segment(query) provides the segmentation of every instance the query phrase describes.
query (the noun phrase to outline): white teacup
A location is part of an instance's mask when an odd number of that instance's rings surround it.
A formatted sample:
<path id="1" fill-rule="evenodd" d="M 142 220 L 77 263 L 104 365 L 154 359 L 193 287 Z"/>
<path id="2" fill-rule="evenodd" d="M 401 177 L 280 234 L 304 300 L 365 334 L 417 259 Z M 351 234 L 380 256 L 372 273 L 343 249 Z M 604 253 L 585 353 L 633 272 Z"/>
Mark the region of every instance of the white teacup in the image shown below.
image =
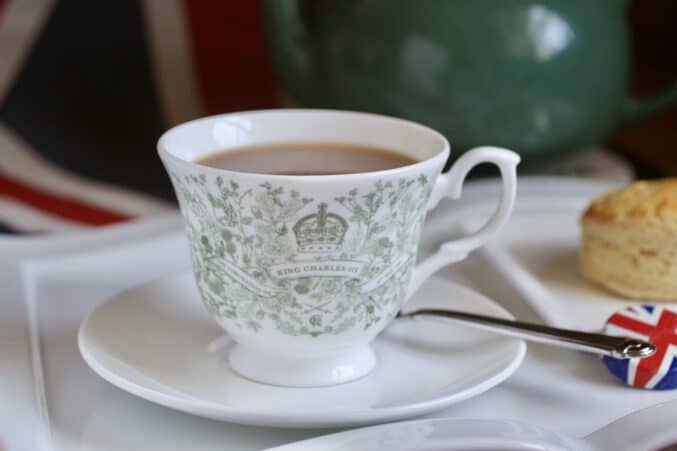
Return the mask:
<path id="1" fill-rule="evenodd" d="M 185 221 L 197 286 L 206 308 L 236 342 L 228 360 L 232 368 L 245 377 L 265 383 L 289 386 L 322 386 L 350 381 L 370 373 L 377 361 L 368 343 L 391 322 L 403 304 L 422 282 L 441 267 L 464 259 L 470 252 L 483 244 L 505 224 L 512 210 L 516 191 L 516 168 L 520 157 L 511 151 L 494 147 L 478 147 L 461 156 L 447 173 L 440 173 L 450 154 L 448 141 L 437 131 L 409 121 L 366 113 L 320 110 L 271 110 L 227 114 L 190 121 L 169 130 L 158 140 L 159 153 L 173 183 Z M 292 176 L 228 171 L 194 163 L 213 152 L 249 145 L 286 142 L 325 142 L 346 143 L 390 149 L 415 158 L 416 163 L 388 170 L 340 175 Z M 444 243 L 437 253 L 415 265 L 422 224 L 427 211 L 435 207 L 442 197 L 459 198 L 464 178 L 472 167 L 485 161 L 496 164 L 503 178 L 503 193 L 498 208 L 486 225 L 473 235 Z"/>

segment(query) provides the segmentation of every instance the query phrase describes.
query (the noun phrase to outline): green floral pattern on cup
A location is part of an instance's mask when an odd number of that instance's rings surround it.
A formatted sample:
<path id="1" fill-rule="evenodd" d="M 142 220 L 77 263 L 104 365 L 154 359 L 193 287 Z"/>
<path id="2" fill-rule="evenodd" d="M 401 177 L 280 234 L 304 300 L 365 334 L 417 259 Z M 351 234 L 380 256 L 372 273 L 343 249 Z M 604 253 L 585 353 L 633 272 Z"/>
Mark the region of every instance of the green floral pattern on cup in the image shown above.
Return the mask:
<path id="1" fill-rule="evenodd" d="M 280 332 L 294 336 L 316 336 L 341 333 L 357 327 L 367 330 L 378 322 L 394 318 L 404 299 L 416 253 L 419 235 L 432 186 L 426 176 L 375 182 L 371 189 L 361 192 L 356 188 L 346 190 L 344 195 L 331 199 L 317 200 L 292 189 L 267 183 L 245 188 L 223 176 L 209 177 L 205 174 L 180 176 L 172 172 L 171 176 L 184 214 L 197 285 L 206 306 L 216 317 L 252 331 L 258 331 L 266 321 L 273 322 Z"/>

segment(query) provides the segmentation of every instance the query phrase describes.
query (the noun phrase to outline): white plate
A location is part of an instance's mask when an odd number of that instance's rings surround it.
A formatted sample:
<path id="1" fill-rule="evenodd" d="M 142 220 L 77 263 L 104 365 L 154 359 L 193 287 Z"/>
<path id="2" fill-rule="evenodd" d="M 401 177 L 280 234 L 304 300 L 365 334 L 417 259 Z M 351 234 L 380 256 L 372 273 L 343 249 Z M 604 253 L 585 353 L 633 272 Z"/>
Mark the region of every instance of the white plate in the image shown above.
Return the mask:
<path id="1" fill-rule="evenodd" d="M 518 368 L 523 359 L 526 347 L 523 341 L 504 337 L 438 320 L 398 320 L 376 339 L 374 345 L 379 364 L 369 376 L 351 383 L 323 388 L 289 388 L 264 385 L 244 379 L 231 371 L 225 360 L 232 342 L 207 314 L 200 302 L 191 274 L 187 272 L 133 288 L 100 305 L 82 324 L 77 338 L 81 354 L 92 369 L 107 381 L 129 392 L 158 404 L 205 417 L 237 423 L 284 427 L 337 427 L 395 420 L 431 412 L 472 397 L 502 382 Z M 430 279 L 415 295 L 408 307 L 448 307 L 507 318 L 512 316 L 495 303 L 473 291 L 440 279 Z"/>
<path id="2" fill-rule="evenodd" d="M 354 450 L 375 451 L 386 449 L 390 451 L 484 451 L 493 450 L 516 451 L 619 451 L 636 451 L 657 450 L 674 443 L 677 438 L 672 416 L 677 403 L 673 401 L 641 410 L 624 417 L 580 439 L 569 438 L 544 429 L 516 421 L 476 419 L 442 419 L 411 421 L 353 430 L 312 439 L 274 448 L 267 451 L 350 451 Z"/>
<path id="3" fill-rule="evenodd" d="M 580 270 L 578 262 L 581 229 L 579 220 L 590 202 L 590 197 L 561 195 L 557 198 L 541 199 L 524 199 L 518 203 L 514 216 L 500 233 L 497 239 L 479 251 L 495 271 L 503 275 L 547 324 L 558 327 L 580 329 L 590 331 L 600 331 L 609 317 L 614 313 L 631 305 L 652 304 L 651 299 L 631 299 L 625 298 L 585 279 Z M 665 303 L 660 304 L 677 310 L 677 302 Z M 467 224 L 474 223 L 467 229 L 472 229 L 480 222 L 466 219 Z"/>
<path id="4" fill-rule="evenodd" d="M 608 182 L 561 179 L 549 177 L 533 177 L 521 180 L 513 216 L 495 239 L 478 250 L 477 254 L 483 256 L 482 263 L 488 275 L 507 281 L 521 297 L 547 325 L 600 332 L 608 316 L 634 302 L 615 295 L 585 280 L 580 273 L 577 258 L 580 236 L 580 217 L 592 198 L 619 187 Z M 495 202 L 487 196 L 498 188 L 497 183 L 486 183 L 481 191 L 479 183 L 458 208 L 441 208 L 438 214 L 435 210 L 426 224 L 423 252 L 429 253 L 448 237 L 450 224 L 456 225 L 459 234 L 468 233 L 480 227 L 495 207 Z M 505 305 L 497 293 L 489 291 L 488 295 Z M 521 314 L 513 305 L 511 311 Z M 450 273 L 445 269 L 440 274 Z"/>
<path id="5" fill-rule="evenodd" d="M 266 451 L 379 451 L 383 450 L 394 451 L 594 451 L 573 440 L 568 440 L 546 430 L 534 426 L 507 420 L 465 419 L 432 419 L 394 423 L 343 432 L 269 449 Z"/>

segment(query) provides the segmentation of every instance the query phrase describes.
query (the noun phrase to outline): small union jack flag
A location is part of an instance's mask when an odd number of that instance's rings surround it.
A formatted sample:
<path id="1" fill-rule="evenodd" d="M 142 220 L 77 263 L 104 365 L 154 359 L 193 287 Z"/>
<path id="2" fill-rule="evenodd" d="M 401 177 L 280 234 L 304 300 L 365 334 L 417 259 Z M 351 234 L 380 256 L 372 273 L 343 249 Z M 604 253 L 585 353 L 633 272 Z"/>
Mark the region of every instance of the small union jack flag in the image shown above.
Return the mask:
<path id="1" fill-rule="evenodd" d="M 611 335 L 632 337 L 650 341 L 657 347 L 655 354 L 646 358 L 620 359 L 604 356 L 603 361 L 612 373 L 628 384 L 636 387 L 661 390 L 677 388 L 677 313 L 662 307 L 647 305 L 629 307 L 616 313 L 609 318 L 605 327 L 605 332 Z"/>

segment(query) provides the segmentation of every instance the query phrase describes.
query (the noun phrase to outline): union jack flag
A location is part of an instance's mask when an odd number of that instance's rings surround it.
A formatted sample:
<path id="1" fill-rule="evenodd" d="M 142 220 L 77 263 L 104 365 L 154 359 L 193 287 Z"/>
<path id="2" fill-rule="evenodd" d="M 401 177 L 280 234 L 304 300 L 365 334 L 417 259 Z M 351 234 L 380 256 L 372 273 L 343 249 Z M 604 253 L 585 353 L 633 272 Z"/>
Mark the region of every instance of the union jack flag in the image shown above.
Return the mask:
<path id="1" fill-rule="evenodd" d="M 259 6 L 257 1 L 189 0 L 135 0 L 119 2 L 94 2 L 87 0 L 0 0 L 0 242 L 11 234 L 71 231 L 93 226 L 107 225 L 168 210 L 173 205 L 165 201 L 173 198 L 171 187 L 154 148 L 158 136 L 168 127 L 193 118 L 216 113 L 279 106 L 264 44 Z"/>
<path id="2" fill-rule="evenodd" d="M 612 335 L 632 337 L 650 341 L 656 345 L 656 353 L 649 357 L 641 359 L 617 359 L 607 356 L 603 358 L 605 364 L 613 374 L 632 386 L 650 389 L 671 389 L 677 387 L 677 313 L 662 307 L 644 305 L 629 307 L 616 313 L 610 317 L 605 328 L 605 332 Z"/>

